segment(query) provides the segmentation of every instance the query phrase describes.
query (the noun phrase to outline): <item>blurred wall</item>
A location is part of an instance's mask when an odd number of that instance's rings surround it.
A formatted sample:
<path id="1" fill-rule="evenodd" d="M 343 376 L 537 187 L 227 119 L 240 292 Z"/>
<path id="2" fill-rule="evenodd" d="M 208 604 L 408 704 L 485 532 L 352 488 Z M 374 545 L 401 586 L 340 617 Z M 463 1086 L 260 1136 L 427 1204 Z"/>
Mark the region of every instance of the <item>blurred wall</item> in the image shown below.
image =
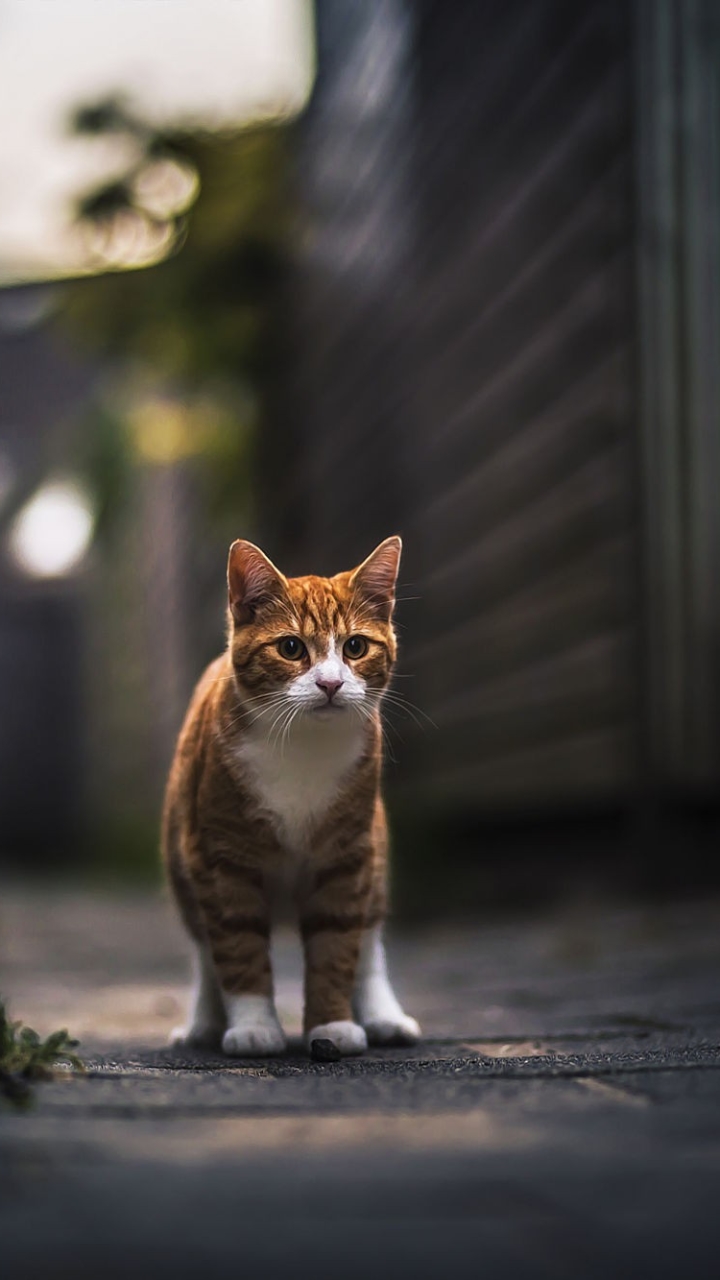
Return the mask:
<path id="1" fill-rule="evenodd" d="M 305 207 L 304 233 L 286 293 L 288 381 L 274 436 L 286 459 L 267 520 L 272 552 L 287 568 L 333 572 L 357 561 L 380 538 L 399 529 L 407 540 L 400 607 L 403 693 L 432 717 L 438 727 L 422 732 L 405 719 L 394 791 L 422 814 L 519 814 L 530 810 L 658 803 L 670 795 L 716 799 L 720 765 L 718 670 L 720 540 L 708 476 L 717 475 L 718 221 L 717 155 L 718 15 L 708 3 L 537 2 L 318 1 L 318 83 L 300 132 L 297 182 Z"/>
<path id="2" fill-rule="evenodd" d="M 87 111 L 109 133 L 142 137 L 141 161 L 152 172 L 172 136 L 172 155 L 197 175 L 198 200 L 176 229 L 183 248 L 146 270 L 110 271 L 40 287 L 26 284 L 0 291 L 0 864 L 91 867 L 96 875 L 156 874 L 159 818 L 163 788 L 174 744 L 195 680 L 223 645 L 226 602 L 225 567 L 228 545 L 237 535 L 253 536 L 255 438 L 260 434 L 262 387 L 275 366 L 272 335 L 273 291 L 290 211 L 285 188 L 287 123 L 284 119 L 215 134 L 194 128 L 155 130 L 111 101 Z M 87 529 L 81 549 L 60 567 L 51 565 L 67 536 L 67 524 L 47 497 L 60 482 L 72 490 Z M 121 236 L 127 213 L 115 185 L 109 214 L 102 185 L 89 202 L 103 212 L 98 236 Z M 18 532 L 34 509 L 34 534 L 18 548 Z"/>
<path id="3" fill-rule="evenodd" d="M 0 863 L 10 852 L 27 866 L 66 854 L 78 836 L 86 790 L 83 775 L 83 760 L 86 744 L 83 709 L 84 662 L 87 652 L 82 586 L 76 579 L 40 581 L 19 570 L 8 553 L 7 532 L 13 514 L 58 459 L 69 422 L 84 409 L 97 383 L 98 367 L 49 335 L 45 322 L 55 295 L 53 289 L 32 288 L 4 291 L 0 297 L 0 467 L 5 484 L 0 499 L 0 835 Z"/>

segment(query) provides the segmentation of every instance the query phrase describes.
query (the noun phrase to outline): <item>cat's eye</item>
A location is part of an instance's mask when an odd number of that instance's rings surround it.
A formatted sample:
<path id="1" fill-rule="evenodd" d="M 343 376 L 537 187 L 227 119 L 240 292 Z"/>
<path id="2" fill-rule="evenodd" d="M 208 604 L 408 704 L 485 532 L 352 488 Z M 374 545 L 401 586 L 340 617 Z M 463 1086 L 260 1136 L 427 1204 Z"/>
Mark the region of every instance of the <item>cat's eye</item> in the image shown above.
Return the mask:
<path id="1" fill-rule="evenodd" d="M 305 655 L 305 646 L 296 636 L 286 636 L 277 641 L 277 647 L 278 651 L 282 657 L 290 661 L 298 661 Z"/>
<path id="2" fill-rule="evenodd" d="M 363 636 L 357 635 L 347 639 L 343 647 L 343 653 L 345 657 L 352 659 L 358 659 L 362 657 L 367 653 L 368 647 L 368 642 Z"/>

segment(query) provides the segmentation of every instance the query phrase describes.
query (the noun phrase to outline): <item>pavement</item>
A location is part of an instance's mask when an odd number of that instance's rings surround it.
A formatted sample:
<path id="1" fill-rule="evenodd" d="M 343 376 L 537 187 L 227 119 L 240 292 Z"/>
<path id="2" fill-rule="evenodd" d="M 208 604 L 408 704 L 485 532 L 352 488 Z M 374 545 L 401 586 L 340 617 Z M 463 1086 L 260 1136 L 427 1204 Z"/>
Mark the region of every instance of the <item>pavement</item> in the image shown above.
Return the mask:
<path id="1" fill-rule="evenodd" d="M 422 1022 L 426 1039 L 413 1050 L 388 1049 L 338 1063 L 311 1063 L 301 1050 L 299 949 L 291 933 L 280 931 L 275 950 L 278 1007 L 293 1038 L 283 1060 L 244 1061 L 167 1048 L 167 1033 L 182 1017 L 188 950 L 168 903 L 160 896 L 99 893 L 0 884 L 0 982 L 12 1014 L 45 1033 L 64 1025 L 79 1037 L 88 1073 L 39 1085 L 30 1111 L 0 1110 L 0 1272 L 15 1280 L 31 1276 L 182 1277 L 217 1271 L 249 1278 L 484 1275 L 514 1277 L 717 1277 L 720 1273 L 720 900 L 626 907 L 578 899 L 540 915 L 429 926 L 389 938 L 391 971 L 406 1009 Z"/>

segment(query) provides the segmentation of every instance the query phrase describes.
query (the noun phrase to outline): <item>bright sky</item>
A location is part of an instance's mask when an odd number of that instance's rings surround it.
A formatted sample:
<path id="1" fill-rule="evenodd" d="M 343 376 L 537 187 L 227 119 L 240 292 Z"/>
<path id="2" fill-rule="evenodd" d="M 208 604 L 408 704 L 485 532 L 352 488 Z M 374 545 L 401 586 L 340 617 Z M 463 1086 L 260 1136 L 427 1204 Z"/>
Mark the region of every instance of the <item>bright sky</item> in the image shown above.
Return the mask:
<path id="1" fill-rule="evenodd" d="M 128 94 L 141 113 L 161 121 L 195 121 L 209 126 L 238 124 L 255 116 L 293 113 L 301 108 L 309 91 L 313 65 L 310 0 L 0 0 L 0 284 L 65 275 L 84 269 L 80 244 L 71 233 L 71 199 L 123 165 L 116 143 L 68 137 L 65 124 L 71 108 L 119 92 Z"/>

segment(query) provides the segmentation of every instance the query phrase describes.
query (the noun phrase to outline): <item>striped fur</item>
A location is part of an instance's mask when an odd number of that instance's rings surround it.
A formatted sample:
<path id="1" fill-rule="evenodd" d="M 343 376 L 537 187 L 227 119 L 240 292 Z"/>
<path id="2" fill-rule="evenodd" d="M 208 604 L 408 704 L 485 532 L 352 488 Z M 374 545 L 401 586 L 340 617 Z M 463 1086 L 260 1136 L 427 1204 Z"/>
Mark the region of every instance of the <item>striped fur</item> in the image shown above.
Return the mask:
<path id="1" fill-rule="evenodd" d="M 182 918 L 197 947 L 197 981 L 189 1024 L 179 1035 L 188 1042 L 210 1042 L 221 1037 L 226 1052 L 237 1054 L 280 1053 L 285 1040 L 274 1007 L 269 943 L 274 904 L 281 889 L 290 889 L 297 907 L 305 956 L 305 1029 L 308 1038 L 332 1038 L 343 1053 L 361 1052 L 368 1040 L 412 1042 L 420 1031 L 398 1006 L 387 979 L 381 936 L 387 893 L 387 826 L 380 788 L 382 738 L 379 707 L 397 654 L 392 615 L 401 541 L 391 537 L 355 570 L 330 578 L 285 578 L 256 546 L 240 540 L 231 546 L 228 567 L 228 649 L 204 672 L 191 701 L 169 776 L 163 816 L 163 857 Z"/>

